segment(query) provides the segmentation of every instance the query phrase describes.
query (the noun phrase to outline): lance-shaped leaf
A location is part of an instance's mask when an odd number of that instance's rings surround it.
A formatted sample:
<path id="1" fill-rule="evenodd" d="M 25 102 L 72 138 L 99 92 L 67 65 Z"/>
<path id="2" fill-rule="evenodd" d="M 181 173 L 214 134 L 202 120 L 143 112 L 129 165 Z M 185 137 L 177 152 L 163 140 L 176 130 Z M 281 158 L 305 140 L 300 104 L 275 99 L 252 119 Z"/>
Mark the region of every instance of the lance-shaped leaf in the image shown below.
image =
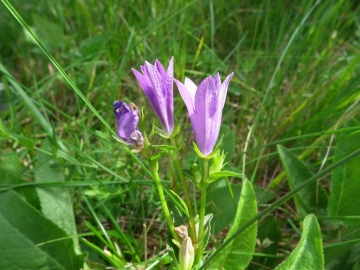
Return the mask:
<path id="1" fill-rule="evenodd" d="M 56 224 L 68 234 L 72 237 L 75 245 L 74 247 L 77 253 L 80 253 L 80 249 L 78 241 L 73 207 L 72 195 L 69 189 L 60 187 L 49 187 L 45 188 L 36 188 L 40 201 L 42 213 L 50 220 Z M 45 154 L 39 154 L 39 160 L 35 169 L 35 181 L 39 183 L 46 182 L 64 182 L 65 178 L 61 168 L 52 165 L 60 161 Z M 45 141 L 43 145 L 43 149 L 50 150 L 49 141 Z"/>
<path id="2" fill-rule="evenodd" d="M 360 156 L 357 156 L 343 165 L 336 167 L 333 172 L 331 181 L 332 185 L 331 191 L 331 195 L 328 208 L 329 215 L 338 217 L 345 216 L 360 216 L 360 198 L 359 194 L 360 186 Z M 360 148 L 360 133 L 353 133 L 350 131 L 341 134 L 337 142 L 334 157 L 334 162 L 336 162 L 356 149 Z M 359 223 L 359 219 L 343 219 L 342 222 L 349 225 L 354 225 L 354 223 Z M 359 125 L 354 119 L 347 124 L 347 127 L 354 127 Z"/>
<path id="3" fill-rule="evenodd" d="M 297 193 L 294 197 L 296 205 L 298 212 L 304 217 L 308 214 L 313 213 L 317 213 L 319 212 L 325 214 L 328 199 L 321 185 L 317 185 L 317 183 L 312 183 L 314 184 L 309 185 Z M 313 176 L 309 168 L 292 153 L 287 149 L 283 146 L 279 145 L 277 147 L 284 168 L 286 172 L 287 178 L 289 185 L 292 190 Z"/>
<path id="4" fill-rule="evenodd" d="M 23 200 L 20 197 L 16 192 L 12 191 L 0 193 L 0 269 L 57 269 L 61 270 L 74 269 L 82 269 L 84 256 L 75 254 L 73 246 L 74 246 L 72 239 L 62 230 L 56 225 L 46 218 L 39 212 Z"/>
<path id="5" fill-rule="evenodd" d="M 211 262 L 210 269 L 243 269 L 248 266 L 255 248 L 257 229 L 257 222 L 255 222 L 246 229 L 225 247 L 219 255 Z M 252 185 L 248 180 L 244 180 L 244 182 L 235 218 L 233 223 L 225 240 L 232 236 L 239 229 L 257 215 L 257 207 L 255 194 Z"/>
<path id="6" fill-rule="evenodd" d="M 276 270 L 296 270 L 300 269 L 315 270 L 319 270 L 324 269 L 324 260 L 322 244 L 320 228 L 316 218 L 313 214 L 307 216 L 304 220 L 303 225 L 303 233 L 301 237 L 300 241 L 297 247 L 283 263 L 276 268 Z"/>

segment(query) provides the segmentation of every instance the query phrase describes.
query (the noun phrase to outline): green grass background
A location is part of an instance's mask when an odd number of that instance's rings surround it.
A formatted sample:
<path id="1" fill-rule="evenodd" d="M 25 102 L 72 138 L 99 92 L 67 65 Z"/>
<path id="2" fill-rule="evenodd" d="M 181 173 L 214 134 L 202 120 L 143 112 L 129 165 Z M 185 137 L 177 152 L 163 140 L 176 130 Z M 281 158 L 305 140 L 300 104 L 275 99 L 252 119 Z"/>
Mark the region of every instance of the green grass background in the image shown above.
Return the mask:
<path id="1" fill-rule="evenodd" d="M 116 128 L 112 105 L 114 100 L 133 102 L 144 109 L 151 122 L 155 117 L 131 71 L 132 66 L 137 69 L 145 60 L 153 63 L 158 58 L 166 67 L 171 56 L 175 56 L 175 78 L 183 80 L 186 75 L 198 84 L 204 77 L 220 72 L 222 80 L 231 72 L 235 73 L 230 85 L 223 115 L 223 130 L 228 141 L 228 168 L 244 172 L 253 183 L 276 191 L 279 196 L 288 190 L 276 150 L 276 143 L 282 143 L 307 162 L 314 171 L 318 171 L 321 163 L 330 164 L 333 155 L 331 133 L 342 126 L 348 119 L 358 118 L 360 42 L 359 6 L 357 1 L 240 1 L 234 0 L 220 1 L 109 1 L 21 1 L 13 0 L 11 4 L 37 36 L 44 47 L 56 60 L 75 85 L 70 85 L 29 34 L 6 8 L 4 4 L 0 4 L 0 45 L 1 81 L 6 89 L 0 92 L 2 138 L 0 142 L 2 166 L 14 170 L 22 181 L 33 182 L 35 177 L 33 171 L 41 152 L 47 152 L 56 158 L 65 175 L 65 185 L 74 186 L 73 193 L 78 232 L 88 231 L 81 220 L 86 219 L 95 226 L 97 219 L 127 247 L 127 260 L 138 263 L 144 260 L 144 223 L 150 226 L 147 249 L 156 261 L 165 247 L 163 236 L 164 222 L 160 214 L 158 199 L 150 178 L 133 156 L 123 150 L 111 135 Z M 186 116 L 186 109 L 175 86 L 175 114 L 178 119 Z M 280 219 L 298 218 L 290 204 Z M 164 185 L 170 185 L 168 171 L 163 167 Z M 124 227 L 120 229 L 113 226 L 116 221 Z M 9 80 L 10 75 L 17 82 L 17 86 Z M 16 91 L 17 87 L 22 88 L 23 96 Z M 13 178 L 6 178 L 8 182 L 14 184 Z M 104 181 L 117 184 L 105 186 Z M 324 187 L 329 187 L 325 178 Z M 125 232 L 126 240 L 120 231 Z"/>

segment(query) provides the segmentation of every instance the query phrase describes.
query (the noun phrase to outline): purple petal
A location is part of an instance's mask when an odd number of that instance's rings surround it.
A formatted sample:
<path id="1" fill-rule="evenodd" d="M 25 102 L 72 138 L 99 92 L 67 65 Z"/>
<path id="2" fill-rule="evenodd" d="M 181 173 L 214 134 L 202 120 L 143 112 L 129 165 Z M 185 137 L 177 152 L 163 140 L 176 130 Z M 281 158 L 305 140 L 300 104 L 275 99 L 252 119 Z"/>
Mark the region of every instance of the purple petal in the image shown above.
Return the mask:
<path id="1" fill-rule="evenodd" d="M 157 60 L 155 62 L 155 67 L 157 71 L 161 74 L 161 78 L 164 79 L 166 78 L 166 72 L 162 64 Z"/>
<path id="2" fill-rule="evenodd" d="M 152 83 L 149 78 L 149 73 L 147 68 L 146 66 L 143 70 L 143 71 L 145 75 L 144 76 L 140 73 L 134 69 L 132 69 L 133 72 L 140 84 L 140 85 L 144 92 L 150 104 L 153 108 L 156 114 L 158 115 L 162 112 L 159 109 L 158 94 L 154 91 Z"/>
<path id="3" fill-rule="evenodd" d="M 209 84 L 213 85 L 209 87 L 213 88 L 214 87 L 210 76 L 202 81 L 199 85 L 195 94 L 195 99 L 194 104 L 195 108 L 195 112 L 190 118 L 192 125 L 196 141 L 201 152 L 205 155 L 209 154 L 208 143 L 210 134 L 208 130 L 211 125 L 210 121 L 209 108 L 211 97 L 208 92 L 208 86 Z"/>
<path id="4" fill-rule="evenodd" d="M 194 100 L 195 92 L 192 94 L 193 89 L 191 89 L 191 90 L 179 81 L 175 79 L 174 80 L 175 82 L 182 98 L 188 110 L 188 113 L 190 117 L 194 112 Z M 195 87 L 195 91 L 196 91 L 196 85 Z"/>
<path id="5" fill-rule="evenodd" d="M 216 73 L 214 77 L 212 79 L 214 83 L 216 89 L 220 89 L 221 83 L 221 81 L 219 73 Z"/>
<path id="6" fill-rule="evenodd" d="M 232 73 L 228 75 L 221 85 L 219 93 L 219 105 L 221 108 L 221 110 L 224 106 L 227 94 L 228 87 L 231 79 L 233 77 L 234 73 L 232 71 Z"/>
<path id="7" fill-rule="evenodd" d="M 151 93 L 152 91 L 153 104 L 154 104 L 153 108 L 155 111 L 166 132 L 169 130 L 167 113 L 166 106 L 167 101 L 166 99 L 167 91 L 166 87 L 165 78 L 162 78 L 160 72 L 159 72 L 151 65 L 147 65 L 146 63 L 146 68 L 149 75 L 149 80 L 151 81 L 152 85 Z"/>
<path id="8" fill-rule="evenodd" d="M 175 79 L 175 82 L 178 87 L 180 93 L 187 107 L 194 132 L 195 139 L 200 150 L 205 157 L 212 152 L 218 137 L 221 125 L 222 113 L 229 83 L 233 75 L 232 72 L 221 85 L 220 75 L 218 73 L 213 77 L 208 77 L 203 80 L 198 87 L 190 80 L 186 78 L 185 81 L 185 85 Z"/>
<path id="9" fill-rule="evenodd" d="M 118 129 L 118 136 L 126 141 L 137 128 L 138 122 L 139 122 L 138 111 L 134 111 L 130 112 L 117 119 Z"/>
<path id="10" fill-rule="evenodd" d="M 167 69 L 165 83 L 166 87 L 166 91 L 165 95 L 166 99 L 166 105 L 167 114 L 166 112 L 167 118 L 167 128 L 166 132 L 171 135 L 174 125 L 174 113 L 173 94 L 174 74 L 174 57 L 172 57 L 170 61 Z"/>
<path id="11" fill-rule="evenodd" d="M 132 70 L 140 85 L 142 89 L 149 89 L 150 86 L 148 81 L 146 77 L 142 74 L 133 68 L 132 69 Z M 144 91 L 145 93 L 145 90 Z"/>
<path id="12" fill-rule="evenodd" d="M 169 64 L 167 72 L 161 63 L 157 59 L 155 62 L 155 66 L 146 61 L 144 65 L 145 66 L 141 66 L 142 74 L 133 69 L 134 74 L 138 80 L 150 104 L 154 110 L 160 121 L 166 134 L 169 135 L 172 133 L 174 126 L 173 103 L 173 57 Z"/>

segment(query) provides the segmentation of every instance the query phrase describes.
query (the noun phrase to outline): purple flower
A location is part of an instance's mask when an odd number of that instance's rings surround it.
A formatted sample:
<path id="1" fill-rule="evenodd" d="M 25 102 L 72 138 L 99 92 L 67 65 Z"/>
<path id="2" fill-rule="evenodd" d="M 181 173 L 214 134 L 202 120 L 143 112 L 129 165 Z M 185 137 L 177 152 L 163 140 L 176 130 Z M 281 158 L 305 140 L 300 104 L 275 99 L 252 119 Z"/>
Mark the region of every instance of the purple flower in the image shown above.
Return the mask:
<path id="1" fill-rule="evenodd" d="M 130 103 L 130 108 L 128 104 L 123 101 L 115 101 L 113 105 L 115 115 L 117 119 L 117 135 L 125 142 L 131 145 L 135 145 L 135 147 L 141 150 L 144 144 L 144 140 L 142 134 L 137 128 L 139 120 L 138 111 L 136 106 L 132 103 Z"/>
<path id="2" fill-rule="evenodd" d="M 167 136 L 171 135 L 174 128 L 173 98 L 173 84 L 174 70 L 173 65 L 174 59 L 172 56 L 166 72 L 162 64 L 157 60 L 155 61 L 155 65 L 150 64 L 146 60 L 144 66 L 140 66 L 142 73 L 139 72 L 134 69 L 132 69 L 133 72 L 140 84 L 149 102 L 154 110 L 160 121 L 163 127 L 164 132 Z"/>
<path id="3" fill-rule="evenodd" d="M 200 151 L 205 156 L 209 155 L 213 150 L 215 144 L 219 134 L 221 124 L 222 112 L 226 97 L 228 86 L 233 74 L 234 73 L 229 74 L 222 84 L 218 73 L 213 77 L 210 76 L 203 80 L 198 87 L 189 79 L 185 77 L 185 82 L 183 85 L 179 80 L 174 80 L 178 88 L 184 102 L 187 107 L 195 138 Z"/>

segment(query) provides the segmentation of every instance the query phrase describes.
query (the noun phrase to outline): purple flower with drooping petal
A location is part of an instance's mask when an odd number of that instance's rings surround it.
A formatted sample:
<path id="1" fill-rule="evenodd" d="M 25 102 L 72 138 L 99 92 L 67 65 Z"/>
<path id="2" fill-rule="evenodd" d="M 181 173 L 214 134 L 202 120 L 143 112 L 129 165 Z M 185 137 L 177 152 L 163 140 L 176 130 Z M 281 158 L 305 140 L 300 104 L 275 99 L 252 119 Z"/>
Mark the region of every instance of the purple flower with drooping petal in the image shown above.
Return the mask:
<path id="1" fill-rule="evenodd" d="M 115 101 L 113 105 L 115 115 L 117 119 L 117 136 L 125 142 L 131 145 L 133 145 L 140 150 L 142 149 L 144 144 L 144 140 L 142 134 L 137 128 L 139 121 L 138 111 L 136 106 L 132 103 L 130 103 L 130 108 L 128 104 L 123 101 Z"/>
<path id="2" fill-rule="evenodd" d="M 133 72 L 140 84 L 148 100 L 159 119 L 163 127 L 166 136 L 170 136 L 174 128 L 173 98 L 173 91 L 174 69 L 173 67 L 174 59 L 172 56 L 166 72 L 162 65 L 157 59 L 155 62 L 155 66 L 146 61 L 145 62 L 144 66 L 140 66 L 142 73 L 139 72 L 134 69 L 132 69 Z"/>
<path id="3" fill-rule="evenodd" d="M 222 84 L 218 73 L 213 77 L 209 76 L 200 83 L 198 87 L 189 79 L 185 78 L 184 84 L 177 80 L 174 80 L 178 88 L 184 102 L 187 108 L 194 133 L 195 139 L 199 149 L 204 156 L 208 155 L 212 152 L 218 137 L 220 129 L 222 116 L 222 112 L 225 102 L 228 86 L 233 74 L 234 73 L 229 74 Z"/>

